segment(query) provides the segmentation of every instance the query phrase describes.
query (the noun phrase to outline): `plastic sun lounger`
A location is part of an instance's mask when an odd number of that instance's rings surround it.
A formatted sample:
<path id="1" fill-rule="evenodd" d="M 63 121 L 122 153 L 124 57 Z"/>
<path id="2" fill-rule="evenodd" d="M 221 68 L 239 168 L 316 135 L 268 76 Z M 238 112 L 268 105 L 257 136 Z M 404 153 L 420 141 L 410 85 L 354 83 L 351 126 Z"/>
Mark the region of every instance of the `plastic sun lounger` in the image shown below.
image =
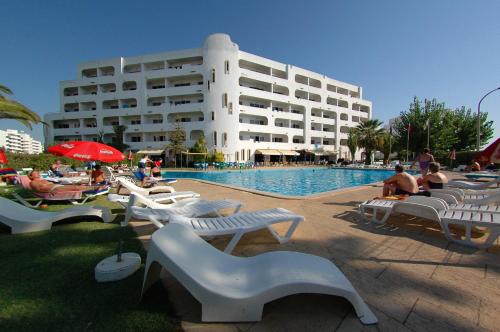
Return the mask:
<path id="1" fill-rule="evenodd" d="M 85 203 L 90 199 L 94 198 L 100 195 L 104 195 L 109 193 L 110 187 L 100 190 L 94 190 L 70 191 L 61 191 L 59 192 L 55 191 L 46 193 L 44 192 L 37 192 L 31 189 L 30 184 L 31 180 L 26 176 L 19 176 L 18 178 L 19 182 L 23 188 L 31 192 L 35 196 L 40 200 L 34 205 L 29 202 L 16 193 L 11 193 L 19 202 L 28 207 L 37 207 L 44 201 L 68 201 L 75 205 L 81 205 Z"/>
<path id="2" fill-rule="evenodd" d="M 190 198 L 196 198 L 200 197 L 200 194 L 190 191 L 181 191 L 183 192 L 165 193 L 160 193 L 148 195 L 147 197 L 155 202 L 160 203 L 175 203 L 182 199 L 182 201 L 189 201 Z M 121 204 L 126 208 L 130 199 L 130 195 L 108 194 L 108 201 L 116 202 Z"/>
<path id="3" fill-rule="evenodd" d="M 375 208 L 372 218 L 368 218 L 365 211 L 370 208 L 369 200 L 360 206 L 360 213 L 363 218 L 380 224 L 385 222 L 391 214 L 404 214 L 435 221 L 439 224 L 447 240 L 468 246 L 479 248 L 489 248 L 500 235 L 500 214 L 497 208 L 488 206 L 477 207 L 473 206 L 471 211 L 450 209 L 446 202 L 441 199 L 435 198 L 412 196 L 413 200 L 401 201 L 385 201 L 386 204 L 381 204 Z M 477 243 L 471 240 L 472 229 L 476 227 L 484 227 L 489 229 L 490 233 L 483 243 Z M 465 227 L 465 240 L 456 238 L 450 233 L 449 225 L 460 225 Z M 376 219 L 376 210 L 384 210 L 384 215 L 382 219 Z M 372 202 L 371 206 L 375 206 Z"/>
<path id="4" fill-rule="evenodd" d="M 451 195 L 447 195 L 449 199 L 455 202 L 454 204 L 448 204 L 447 201 L 439 197 L 411 196 L 404 202 L 414 203 L 422 206 L 426 205 L 436 207 L 440 209 L 449 210 L 476 212 L 481 212 L 498 213 L 500 216 L 500 207 L 491 205 L 483 205 L 463 204 L 457 203 L 456 199 Z M 393 212 L 394 205 L 403 201 L 387 200 L 376 199 L 370 200 L 364 202 L 359 205 L 359 212 L 363 219 L 378 224 L 384 224 Z M 382 212 L 382 217 L 378 219 L 379 212 Z"/>
<path id="5" fill-rule="evenodd" d="M 447 188 L 445 189 L 434 189 L 430 190 L 432 196 L 436 196 L 439 194 L 445 194 L 452 195 L 458 201 L 456 202 L 478 205 L 500 204 L 500 190 L 496 189 L 477 190 L 473 190 L 465 191 L 461 189 L 457 188 Z"/>
<path id="6" fill-rule="evenodd" d="M 109 209 L 104 207 L 88 206 L 82 206 L 72 207 L 56 212 L 47 212 L 35 210 L 16 203 L 8 199 L 0 197 L 0 222 L 10 227 L 13 234 L 24 233 L 46 230 L 50 230 L 53 223 L 68 218 L 84 216 L 92 216 L 101 218 L 105 222 L 110 222 L 112 218 L 112 215 Z"/>
<path id="7" fill-rule="evenodd" d="M 227 253 L 231 253 L 243 235 L 250 232 L 266 228 L 277 241 L 281 244 L 288 242 L 292 236 L 299 223 L 304 221 L 304 217 L 282 208 L 275 208 L 273 209 L 263 210 L 251 212 L 240 212 L 226 217 L 206 218 L 196 218 L 177 215 L 172 216 L 169 220 L 170 223 L 182 224 L 192 229 L 200 236 L 205 236 L 234 235 L 224 250 Z M 292 222 L 284 236 L 280 236 L 270 225 L 284 222 Z M 156 217 L 151 215 L 150 220 L 155 224 L 160 223 Z"/>
<path id="8" fill-rule="evenodd" d="M 498 179 L 488 181 L 484 182 L 478 182 L 480 183 L 475 182 L 456 180 L 452 180 L 445 186 L 447 187 L 464 189 L 473 190 L 478 190 L 487 189 L 492 186 L 500 184 L 500 180 Z"/>
<path id="9" fill-rule="evenodd" d="M 261 321 L 264 304 L 273 300 L 295 294 L 306 293 L 326 294 L 343 297 L 350 301 L 363 324 L 377 324 L 377 319 L 346 277 L 333 263 L 322 257 L 296 252 L 279 251 L 266 253 L 252 257 L 238 257 L 229 255 L 218 250 L 200 238 L 188 228 L 178 224 L 171 224 L 153 233 L 149 247 L 145 269 L 142 291 L 143 295 L 149 287 L 160 278 L 161 269 L 165 268 L 201 303 L 202 309 L 201 320 L 205 322 L 240 322 Z"/>
<path id="10" fill-rule="evenodd" d="M 145 196 L 149 195 L 154 192 L 163 191 L 167 191 L 171 193 L 172 193 L 176 192 L 174 188 L 171 186 L 158 186 L 147 188 L 143 188 L 136 185 L 130 181 L 124 178 L 120 177 L 119 176 L 116 180 L 118 184 L 118 188 L 117 192 L 119 192 L 120 187 L 124 187 L 125 188 L 132 193 L 132 192 L 137 193 L 138 193 Z"/>
<path id="11" fill-rule="evenodd" d="M 214 201 L 209 201 L 197 199 L 186 199 L 170 204 L 162 204 L 155 202 L 147 197 L 137 193 L 132 193 L 130 197 L 126 212 L 125 219 L 122 223 L 123 227 L 133 218 L 141 220 L 156 220 L 153 222 L 158 228 L 164 225 L 159 221 L 167 221 L 174 215 L 181 215 L 191 217 L 198 217 L 212 215 L 222 216 L 219 211 L 225 209 L 233 209 L 233 213 L 237 213 L 243 206 L 241 202 L 229 199 Z M 139 206 L 144 205 L 145 207 Z"/>
<path id="12" fill-rule="evenodd" d="M 149 183 L 153 184 L 162 183 L 168 183 L 166 184 L 176 183 L 177 181 L 176 179 L 172 178 L 156 178 L 152 176 L 147 176 L 139 171 L 136 171 L 132 173 L 138 181 L 143 181 L 144 178 L 146 178 L 146 182 Z"/>

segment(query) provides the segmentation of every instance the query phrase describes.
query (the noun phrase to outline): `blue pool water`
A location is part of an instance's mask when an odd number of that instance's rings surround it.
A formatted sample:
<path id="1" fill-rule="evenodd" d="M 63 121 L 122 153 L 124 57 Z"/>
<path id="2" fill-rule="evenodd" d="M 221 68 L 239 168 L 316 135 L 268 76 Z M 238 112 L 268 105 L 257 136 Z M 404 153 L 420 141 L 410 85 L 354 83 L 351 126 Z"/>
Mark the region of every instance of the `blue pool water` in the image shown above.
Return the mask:
<path id="1" fill-rule="evenodd" d="M 317 168 L 300 168 L 298 169 L 262 170 L 244 170 L 185 172 L 170 171 L 163 174 L 163 177 L 176 178 L 193 178 L 250 189 L 280 194 L 286 196 L 305 196 L 333 190 L 377 182 L 381 181 L 393 175 L 394 171 L 390 170 L 337 169 Z"/>

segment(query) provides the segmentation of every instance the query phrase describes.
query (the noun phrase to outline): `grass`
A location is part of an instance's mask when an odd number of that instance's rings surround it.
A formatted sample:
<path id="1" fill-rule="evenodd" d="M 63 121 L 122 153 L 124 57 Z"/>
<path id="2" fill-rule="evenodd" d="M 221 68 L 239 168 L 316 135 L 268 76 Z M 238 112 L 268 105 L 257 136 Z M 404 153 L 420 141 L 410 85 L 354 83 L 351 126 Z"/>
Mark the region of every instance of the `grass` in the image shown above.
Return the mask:
<path id="1" fill-rule="evenodd" d="M 140 302 L 143 268 L 124 280 L 116 282 L 99 284 L 94 280 L 94 268 L 99 261 L 115 253 L 119 238 L 124 240 L 124 251 L 138 252 L 145 260 L 145 252 L 132 227 L 121 228 L 116 221 L 110 224 L 99 222 L 84 222 L 53 225 L 52 230 L 18 235 L 0 234 L 0 331 L 133 331 L 137 330 L 166 331 L 177 329 L 178 324 L 171 314 L 171 309 L 166 292 L 160 284 Z M 105 197 L 101 197 L 87 204 L 103 205 L 113 208 L 118 207 L 107 201 Z M 59 210 L 70 205 L 50 205 L 46 210 Z M 5 197 L 9 193 L 2 189 L 0 195 Z"/>

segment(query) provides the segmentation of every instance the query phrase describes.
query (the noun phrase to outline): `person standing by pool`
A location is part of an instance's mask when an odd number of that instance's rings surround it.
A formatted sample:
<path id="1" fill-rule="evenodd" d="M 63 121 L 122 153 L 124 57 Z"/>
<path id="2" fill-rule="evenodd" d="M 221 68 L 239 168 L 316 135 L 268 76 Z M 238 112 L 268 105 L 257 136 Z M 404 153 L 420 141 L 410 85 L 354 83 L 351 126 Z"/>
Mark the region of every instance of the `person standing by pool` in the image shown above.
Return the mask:
<path id="1" fill-rule="evenodd" d="M 434 155 L 430 154 L 430 150 L 428 148 L 424 148 L 422 153 L 418 155 L 418 156 L 415 160 L 410 167 L 411 169 L 417 162 L 419 163 L 420 171 L 423 177 L 425 177 L 429 171 L 429 165 L 431 162 L 435 162 Z"/>
<path id="2" fill-rule="evenodd" d="M 147 178 L 146 171 L 147 163 L 151 162 L 151 163 L 153 162 L 149 157 L 148 155 L 144 155 L 143 158 L 140 159 L 138 163 L 138 171 L 143 175 L 141 181 L 141 186 L 145 186 L 144 185 L 146 181 L 146 176 Z"/>
<path id="3" fill-rule="evenodd" d="M 383 181 L 384 183 L 383 192 L 383 196 L 396 195 L 413 195 L 419 193 L 418 185 L 416 179 L 410 174 L 404 171 L 403 165 L 396 165 L 395 168 L 396 174 L 393 176 Z"/>

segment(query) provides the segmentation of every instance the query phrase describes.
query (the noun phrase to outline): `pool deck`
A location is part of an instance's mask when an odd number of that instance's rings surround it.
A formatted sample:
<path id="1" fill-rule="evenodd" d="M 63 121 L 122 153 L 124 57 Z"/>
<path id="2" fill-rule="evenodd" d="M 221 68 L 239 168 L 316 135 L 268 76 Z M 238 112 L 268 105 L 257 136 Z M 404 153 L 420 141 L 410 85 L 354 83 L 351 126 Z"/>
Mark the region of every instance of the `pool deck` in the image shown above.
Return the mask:
<path id="1" fill-rule="evenodd" d="M 349 303 L 341 298 L 319 295 L 296 295 L 271 302 L 265 306 L 262 322 L 252 323 L 201 323 L 201 306 L 178 282 L 166 273 L 163 280 L 182 323 L 182 328 L 187 331 L 443 331 L 499 331 L 498 318 L 500 303 L 500 245 L 498 239 L 494 247 L 487 250 L 478 250 L 447 242 L 435 223 L 417 218 L 391 217 L 387 226 L 375 226 L 360 220 L 355 211 L 356 205 L 365 200 L 381 194 L 381 184 L 365 186 L 345 192 L 335 192 L 324 196 L 300 200 L 275 198 L 206 183 L 181 179 L 175 185 L 176 190 L 190 190 L 198 192 L 206 199 L 219 199 L 230 198 L 244 202 L 246 211 L 278 207 L 282 207 L 305 216 L 306 220 L 300 224 L 290 242 L 280 246 L 267 231 L 259 231 L 244 236 L 232 254 L 240 256 L 250 256 L 274 250 L 300 251 L 325 257 L 337 265 L 349 279 L 379 319 L 378 325 L 362 326 Z M 149 222 L 135 221 L 131 223 L 146 247 L 151 234 L 155 229 Z M 228 241 L 228 236 L 212 239 L 211 244 L 222 249 Z M 277 231 L 284 231 L 288 225 L 276 225 Z"/>

